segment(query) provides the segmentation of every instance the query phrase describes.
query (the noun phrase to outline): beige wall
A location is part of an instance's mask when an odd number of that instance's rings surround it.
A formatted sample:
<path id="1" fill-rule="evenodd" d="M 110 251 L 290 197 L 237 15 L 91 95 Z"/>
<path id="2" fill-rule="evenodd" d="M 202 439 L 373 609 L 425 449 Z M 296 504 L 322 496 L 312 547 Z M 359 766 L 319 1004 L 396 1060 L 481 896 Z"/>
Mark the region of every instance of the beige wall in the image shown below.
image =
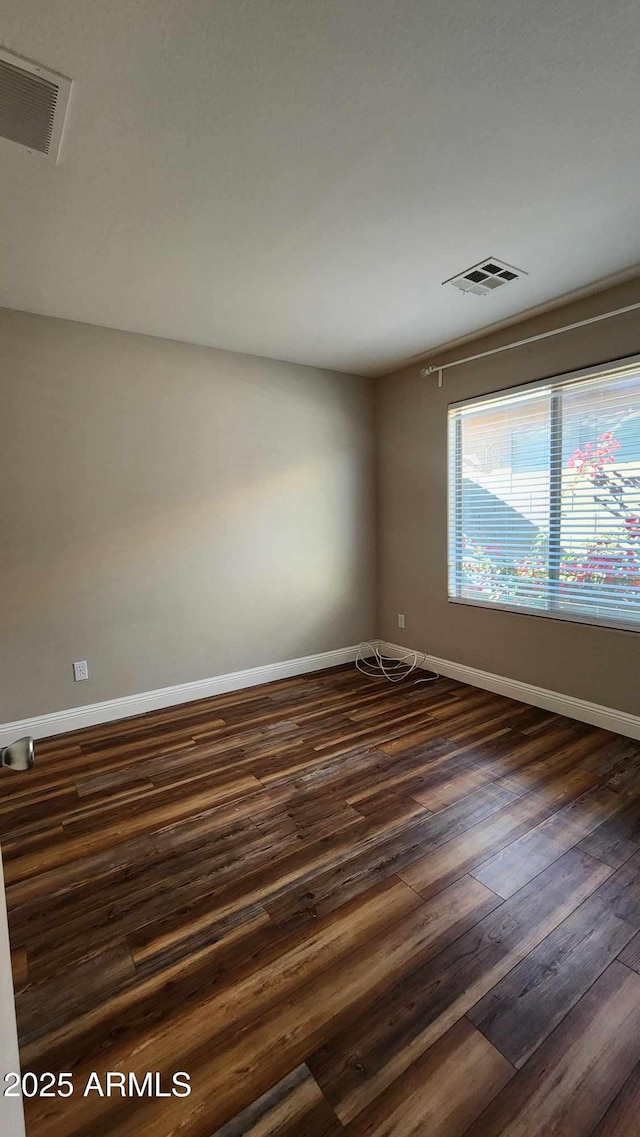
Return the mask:
<path id="1" fill-rule="evenodd" d="M 374 634 L 373 384 L 371 380 L 0 309 L 0 721 L 8 721 L 349 645 Z M 74 685 L 71 662 L 87 658 L 90 680 Z"/>
<path id="2" fill-rule="evenodd" d="M 640 352 L 640 310 L 445 372 L 443 389 L 438 388 L 436 378 L 421 378 L 416 365 L 377 382 L 379 557 L 379 634 L 386 640 L 426 651 L 436 656 L 640 715 L 640 634 L 447 603 L 447 463 L 447 403 Z M 509 328 L 438 357 L 437 363 L 480 351 L 640 300 L 640 279 Z M 398 611 L 406 615 L 406 631 L 397 629 Z M 464 303 L 491 303 L 468 296 Z"/>
<path id="3" fill-rule="evenodd" d="M 447 372 L 442 391 L 415 366 L 376 382 L 324 371 L 0 309 L 0 723 L 343 646 L 376 635 L 458 662 L 640 714 L 640 635 L 447 603 L 446 597 L 446 413 L 449 402 L 640 351 L 640 314 L 634 313 Z M 531 320 L 439 357 L 443 361 L 639 300 L 640 279 Z M 374 616 L 376 550 L 372 402 L 376 389 L 379 603 L 377 628 Z M 71 662 L 88 658 L 90 681 L 73 684 Z M 406 614 L 406 631 L 397 629 L 397 612 Z"/>

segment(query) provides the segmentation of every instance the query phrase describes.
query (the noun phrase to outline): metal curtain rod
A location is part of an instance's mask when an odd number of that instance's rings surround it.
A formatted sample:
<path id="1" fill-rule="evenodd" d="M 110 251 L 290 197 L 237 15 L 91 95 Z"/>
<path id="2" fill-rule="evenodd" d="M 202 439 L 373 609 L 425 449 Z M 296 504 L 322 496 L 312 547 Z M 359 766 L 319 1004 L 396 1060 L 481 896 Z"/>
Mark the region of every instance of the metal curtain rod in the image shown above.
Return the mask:
<path id="1" fill-rule="evenodd" d="M 425 377 L 435 373 L 439 375 L 438 385 L 442 387 L 442 372 L 447 369 L 478 360 L 498 353 L 525 345 L 616 316 L 621 315 L 640 308 L 640 301 L 621 308 L 607 312 L 519 340 L 438 366 L 429 366 L 422 368 L 420 374 Z"/>

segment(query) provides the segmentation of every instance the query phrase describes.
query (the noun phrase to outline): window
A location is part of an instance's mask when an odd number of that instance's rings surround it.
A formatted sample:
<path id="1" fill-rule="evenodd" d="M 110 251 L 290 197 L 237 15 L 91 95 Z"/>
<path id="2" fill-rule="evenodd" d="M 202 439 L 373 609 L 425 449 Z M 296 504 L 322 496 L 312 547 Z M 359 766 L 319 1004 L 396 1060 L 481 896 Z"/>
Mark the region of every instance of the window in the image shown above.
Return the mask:
<path id="1" fill-rule="evenodd" d="M 450 600 L 604 625 L 640 630 L 640 360 L 634 359 L 450 406 L 449 413 L 449 596 Z"/>

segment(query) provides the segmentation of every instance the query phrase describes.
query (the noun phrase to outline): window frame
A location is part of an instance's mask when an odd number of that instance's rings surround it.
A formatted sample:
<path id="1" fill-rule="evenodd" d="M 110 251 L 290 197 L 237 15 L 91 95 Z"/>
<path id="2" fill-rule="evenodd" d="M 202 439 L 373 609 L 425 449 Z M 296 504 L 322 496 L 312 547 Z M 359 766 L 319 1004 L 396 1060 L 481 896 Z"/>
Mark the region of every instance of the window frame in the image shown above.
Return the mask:
<path id="1" fill-rule="evenodd" d="M 577 613 L 553 607 L 544 609 L 451 595 L 452 569 L 452 552 L 461 549 L 461 542 L 456 538 L 455 529 L 461 530 L 462 520 L 456 507 L 457 489 L 461 476 L 461 418 L 456 419 L 454 446 L 456 454 L 452 455 L 451 413 L 457 410 L 490 402 L 512 394 L 525 394 L 531 391 L 549 389 L 552 408 L 551 414 L 561 412 L 561 401 L 554 397 L 554 386 L 566 387 L 575 382 L 600 375 L 604 378 L 627 369 L 640 369 L 640 353 L 568 372 L 555 373 L 540 379 L 497 389 L 475 396 L 450 402 L 447 406 L 447 599 L 449 603 L 486 609 L 496 612 L 507 612 L 526 617 L 538 617 L 562 622 L 577 623 L 624 632 L 640 633 L 640 621 L 632 623 L 620 619 Z M 452 459 L 455 456 L 455 479 L 451 479 Z M 460 564 L 455 565 L 456 579 L 460 577 Z M 553 470 L 549 461 L 549 475 L 551 481 Z M 549 537 L 552 543 L 553 518 Z M 550 430 L 553 437 L 553 423 Z M 550 488 L 550 506 L 552 500 Z"/>

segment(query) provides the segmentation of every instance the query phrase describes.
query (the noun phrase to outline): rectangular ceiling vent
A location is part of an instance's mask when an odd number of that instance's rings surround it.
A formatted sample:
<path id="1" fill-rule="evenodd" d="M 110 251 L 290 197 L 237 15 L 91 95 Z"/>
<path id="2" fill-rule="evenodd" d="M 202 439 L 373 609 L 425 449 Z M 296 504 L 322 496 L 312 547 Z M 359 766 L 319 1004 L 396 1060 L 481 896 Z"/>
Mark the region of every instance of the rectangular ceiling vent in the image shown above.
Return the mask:
<path id="1" fill-rule="evenodd" d="M 491 257 L 454 276 L 443 282 L 443 284 L 450 284 L 460 291 L 481 296 L 485 295 L 528 274 L 522 270 Z"/>
<path id="2" fill-rule="evenodd" d="M 71 86 L 70 80 L 41 66 L 20 58 L 0 47 L 0 137 L 27 148 L 30 152 L 43 154 L 56 162 L 58 157 Z"/>

